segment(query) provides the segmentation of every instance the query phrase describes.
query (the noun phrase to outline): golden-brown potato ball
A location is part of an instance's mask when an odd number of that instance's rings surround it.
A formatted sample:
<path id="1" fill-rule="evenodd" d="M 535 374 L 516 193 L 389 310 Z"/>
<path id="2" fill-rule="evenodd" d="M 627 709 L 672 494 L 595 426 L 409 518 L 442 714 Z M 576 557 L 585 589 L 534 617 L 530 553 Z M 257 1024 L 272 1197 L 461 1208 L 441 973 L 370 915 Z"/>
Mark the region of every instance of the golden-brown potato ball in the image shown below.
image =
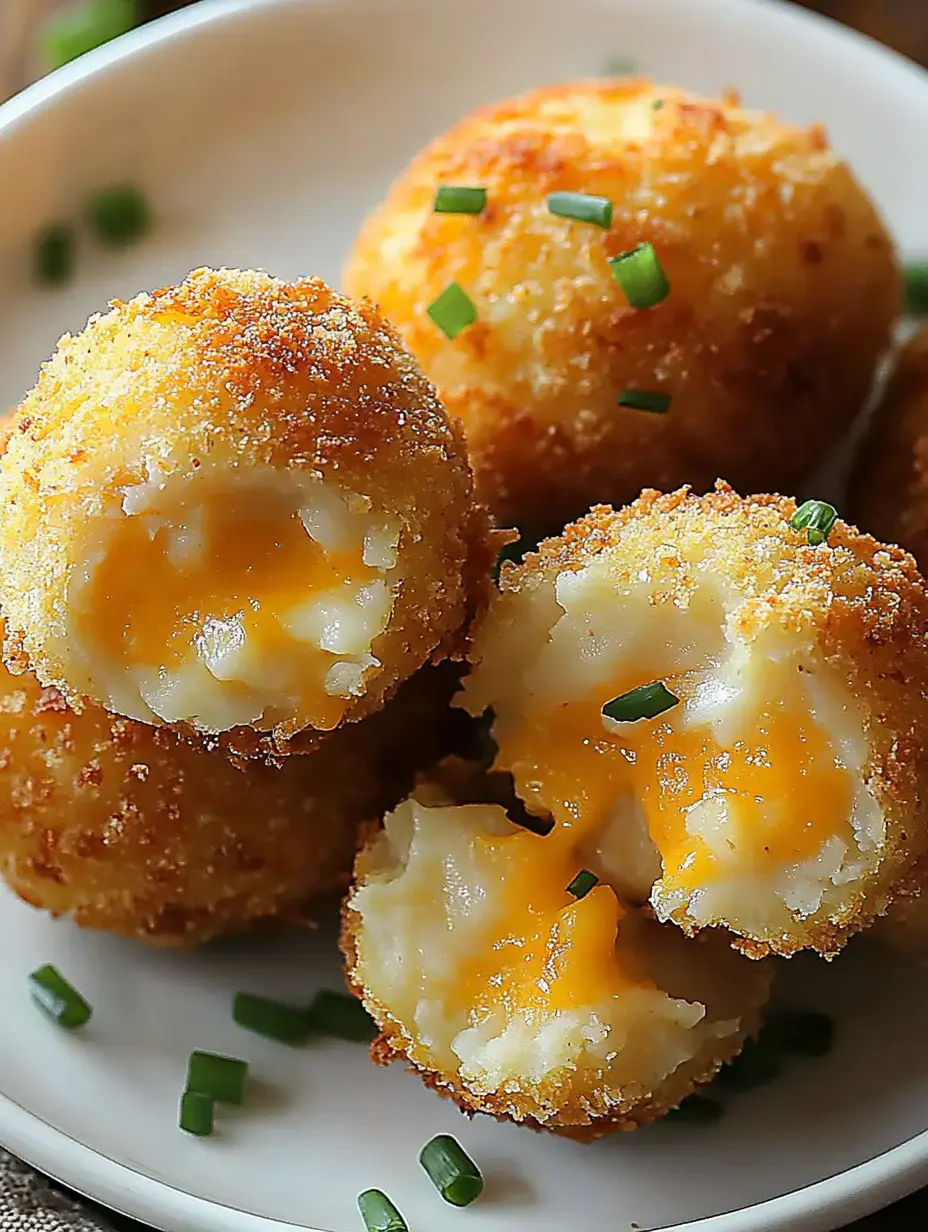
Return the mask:
<path id="1" fill-rule="evenodd" d="M 84 697 L 116 713 L 151 724 L 184 725 L 200 734 L 270 733 L 263 746 L 282 753 L 297 732 L 312 737 L 372 712 L 424 662 L 454 650 L 489 562 L 483 514 L 475 505 L 463 438 L 394 332 L 370 306 L 355 306 L 314 277 L 287 283 L 257 272 L 199 270 L 181 284 L 114 305 L 76 337 L 65 336 L 19 410 L 0 472 L 0 601 L 8 621 L 7 662 L 15 671 L 27 665 L 79 707 Z"/>
<path id="2" fill-rule="evenodd" d="M 928 848 L 928 591 L 911 557 L 837 521 L 819 547 L 790 524 L 797 505 L 776 495 L 739 498 L 726 484 L 707 496 L 649 491 L 622 512 L 600 507 L 502 575 L 502 588 L 476 631 L 463 702 L 473 715 L 491 708 L 498 769 L 508 771 L 529 813 L 554 820 L 553 832 L 531 851 L 542 865 L 552 841 L 568 845 L 576 860 L 610 881 L 630 902 L 650 902 L 658 917 L 691 932 L 719 926 L 749 955 L 791 954 L 806 947 L 834 955 L 852 933 L 870 924 L 911 881 L 915 864 Z"/>
<path id="3" fill-rule="evenodd" d="M 518 828 L 497 805 L 428 806 L 411 798 L 386 818 L 384 829 L 361 850 L 344 918 L 343 939 L 349 978 L 382 1031 L 374 1056 L 385 1063 L 402 1057 L 433 1088 L 452 1097 L 461 1107 L 582 1139 L 648 1123 L 674 1106 L 739 1051 L 746 1037 L 756 1031 L 771 979 L 767 964 L 749 962 L 717 935 L 690 940 L 672 926 L 659 924 L 639 909 L 624 908 L 607 878 L 584 894 L 567 890 L 581 867 L 570 846 Z M 540 862 L 532 848 L 544 848 L 548 858 Z"/>
<path id="4" fill-rule="evenodd" d="M 852 514 L 862 527 L 885 541 L 899 544 L 911 552 L 924 570 L 928 570 L 928 326 L 924 326 L 903 348 L 896 368 L 873 415 L 868 432 L 861 446 L 849 493 Z"/>
<path id="5" fill-rule="evenodd" d="M 281 770 L 253 762 L 240 771 L 227 758 L 192 747 L 169 729 L 119 718 L 91 704 L 75 715 L 55 688 L 41 686 L 30 672 L 14 677 L 0 666 L 0 871 L 16 894 L 35 906 L 88 927 L 160 945 L 192 945 L 222 934 L 268 925 L 280 926 L 307 921 L 319 897 L 345 889 L 361 823 L 377 817 L 407 792 L 415 770 L 439 754 L 454 677 L 445 666 L 423 668 L 379 713 L 334 733 L 315 752 L 287 759 Z"/>
<path id="6" fill-rule="evenodd" d="M 346 267 L 347 292 L 374 300 L 399 331 L 466 431 L 479 493 L 502 525 L 516 525 L 533 534 L 554 533 L 597 502 L 625 503 L 646 486 L 671 488 L 686 482 L 704 490 L 721 472 L 742 489 L 792 491 L 858 411 L 900 305 L 900 279 L 892 243 L 872 203 L 816 125 L 805 130 L 741 108 L 733 95 L 714 101 L 638 79 L 586 82 L 541 89 L 473 113 L 422 151 L 362 228 Z M 645 241 L 653 244 L 672 288 L 665 301 L 644 310 L 631 308 L 611 273 L 609 260 Z M 477 321 L 451 341 L 430 320 L 426 308 L 454 281 L 475 304 Z M 549 214 L 547 194 L 564 191 L 602 196 L 614 204 L 610 229 Z M 477 217 L 433 213 L 433 198 L 439 185 L 483 187 L 487 205 Z M 662 415 L 618 405 L 620 393 L 635 390 L 670 395 L 670 409 Z"/>

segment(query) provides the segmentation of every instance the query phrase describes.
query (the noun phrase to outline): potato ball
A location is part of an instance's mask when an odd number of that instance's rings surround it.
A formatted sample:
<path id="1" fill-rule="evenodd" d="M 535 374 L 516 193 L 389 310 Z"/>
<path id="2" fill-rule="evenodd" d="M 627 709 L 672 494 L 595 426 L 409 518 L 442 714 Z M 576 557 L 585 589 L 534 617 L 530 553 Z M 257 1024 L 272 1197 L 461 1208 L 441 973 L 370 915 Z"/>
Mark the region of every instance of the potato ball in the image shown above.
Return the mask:
<path id="1" fill-rule="evenodd" d="M 853 515 L 860 525 L 883 540 L 900 544 L 914 555 L 924 570 L 928 570 L 928 326 L 924 326 L 903 348 L 895 371 L 884 392 L 859 452 L 857 465 L 851 481 L 850 499 Z"/>
<path id="2" fill-rule="evenodd" d="M 343 937 L 350 978 L 383 1032 L 374 1053 L 383 1062 L 403 1057 L 431 1085 L 464 1108 L 583 1139 L 649 1122 L 677 1104 L 739 1050 L 746 1036 L 756 1030 L 769 987 L 768 965 L 748 962 L 717 936 L 688 940 L 680 931 L 621 905 L 607 879 L 589 889 L 573 882 L 582 867 L 572 844 L 519 829 L 496 804 L 428 807 L 412 798 L 397 809 L 357 858 L 355 886 L 346 908 Z"/>
<path id="3" fill-rule="evenodd" d="M 875 208 L 819 128 L 800 129 L 740 107 L 734 95 L 712 101 L 639 79 L 573 83 L 535 91 L 473 113 L 421 152 L 363 227 L 346 267 L 348 293 L 370 297 L 397 327 L 452 413 L 462 418 L 481 496 L 500 522 L 536 534 L 556 532 L 596 502 L 625 503 L 646 486 L 707 488 L 721 472 L 745 490 L 792 490 L 858 411 L 900 305 L 900 280 L 893 245 Z M 671 287 L 666 299 L 648 308 L 632 308 L 609 262 L 645 242 L 652 244 Z M 476 321 L 453 338 L 446 337 L 426 310 L 454 283 L 474 305 Z M 487 204 L 475 215 L 438 214 L 432 207 L 438 187 L 483 188 Z M 607 227 L 558 215 L 588 206 L 590 197 L 605 199 Z M 453 328 L 468 317 L 455 310 Z"/>
<path id="4" fill-rule="evenodd" d="M 540 875 L 552 837 L 633 902 L 650 902 L 658 917 L 690 932 L 722 926 L 749 955 L 791 954 L 807 946 L 830 956 L 907 888 L 915 863 L 928 849 L 928 593 L 911 557 L 841 523 L 794 530 L 795 502 L 774 495 L 742 499 L 721 483 L 710 495 L 647 492 L 622 512 L 600 507 L 503 574 L 502 588 L 477 630 L 463 702 L 473 715 L 492 709 L 498 769 L 512 772 L 516 791 L 531 814 L 554 820 L 553 834 L 536 849 Z"/>
<path id="5" fill-rule="evenodd" d="M 14 677 L 0 666 L 0 871 L 15 892 L 31 904 L 86 926 L 160 945 L 190 945 L 259 925 L 305 922 L 320 896 L 345 889 L 361 823 L 377 817 L 408 791 L 414 770 L 436 756 L 453 679 L 445 666 L 423 669 L 377 714 L 332 734 L 315 752 L 288 759 L 281 770 L 253 762 L 240 771 L 228 759 L 190 746 L 169 729 L 116 717 L 91 704 L 75 715 L 55 688 L 41 686 L 30 672 Z"/>
<path id="6" fill-rule="evenodd" d="M 462 437 L 393 331 L 372 308 L 353 305 L 314 277 L 287 283 L 256 272 L 199 270 L 180 284 L 115 305 L 76 337 L 65 336 L 19 409 L 0 473 L 0 598 L 8 623 L 7 662 L 15 671 L 27 666 L 77 706 L 83 697 L 127 718 L 215 735 L 233 730 L 272 733 L 263 744 L 279 754 L 296 733 L 318 734 L 372 712 L 424 662 L 456 649 L 478 582 L 488 570 L 488 549 Z"/>

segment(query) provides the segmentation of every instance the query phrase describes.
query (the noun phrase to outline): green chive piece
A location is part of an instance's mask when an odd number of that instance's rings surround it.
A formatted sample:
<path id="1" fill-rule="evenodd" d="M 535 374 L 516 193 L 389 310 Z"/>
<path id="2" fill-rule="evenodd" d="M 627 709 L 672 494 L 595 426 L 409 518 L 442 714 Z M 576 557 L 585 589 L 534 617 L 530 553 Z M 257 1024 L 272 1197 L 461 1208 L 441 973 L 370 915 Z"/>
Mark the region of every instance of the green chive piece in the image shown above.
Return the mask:
<path id="1" fill-rule="evenodd" d="M 50 18 L 38 30 L 38 40 L 41 57 L 48 70 L 54 70 L 101 45 L 125 33 L 139 23 L 138 0 L 83 0 L 83 3 Z"/>
<path id="2" fill-rule="evenodd" d="M 906 312 L 910 317 L 920 317 L 928 315 L 928 262 L 906 264 L 904 271 L 905 300 Z"/>
<path id="3" fill-rule="evenodd" d="M 239 1025 L 260 1035 L 294 1046 L 306 1043 L 310 1030 L 305 1011 L 246 992 L 238 992 L 233 1001 L 233 1019 Z"/>
<path id="4" fill-rule="evenodd" d="M 179 1127 L 184 1131 L 195 1136 L 204 1137 L 212 1135 L 214 1126 L 214 1101 L 212 1097 L 199 1091 L 185 1090 L 181 1096 L 179 1115 Z"/>
<path id="5" fill-rule="evenodd" d="M 73 271 L 73 233 L 70 227 L 65 224 L 51 224 L 40 231 L 35 238 L 33 256 L 33 269 L 35 280 L 42 285 L 61 285 L 71 278 Z"/>
<path id="6" fill-rule="evenodd" d="M 369 1189 L 358 1195 L 357 1203 L 363 1220 L 368 1232 L 408 1232 L 408 1226 L 398 1209 L 382 1191 L 375 1189 Z"/>
<path id="7" fill-rule="evenodd" d="M 455 339 L 461 332 L 477 320 L 477 311 L 475 305 L 465 291 L 456 282 L 452 282 L 427 308 L 427 313 L 440 330 L 451 340 Z"/>
<path id="8" fill-rule="evenodd" d="M 675 695 L 659 680 L 631 690 L 607 702 L 602 708 L 603 716 L 618 722 L 632 722 L 656 717 L 678 704 L 680 699 Z"/>
<path id="9" fill-rule="evenodd" d="M 814 500 L 810 500 L 803 503 L 796 511 L 788 524 L 795 530 L 808 529 L 808 543 L 812 546 L 820 546 L 826 542 L 837 518 L 837 511 L 833 506 L 825 502 Z"/>
<path id="10" fill-rule="evenodd" d="M 457 1207 L 467 1206 L 479 1197 L 484 1187 L 483 1177 L 478 1167 L 454 1138 L 448 1135 L 438 1135 L 423 1147 L 419 1157 L 420 1163 L 434 1185 L 446 1202 Z"/>
<path id="11" fill-rule="evenodd" d="M 832 1050 L 834 1039 L 834 1021 L 828 1014 L 814 1012 L 784 1012 L 772 1017 L 765 1030 L 770 1030 L 785 1050 L 806 1056 L 818 1058 L 826 1055 Z"/>
<path id="12" fill-rule="evenodd" d="M 671 394 L 658 391 L 650 391 L 632 388 L 628 388 L 619 393 L 618 404 L 629 408 L 659 414 L 667 413 L 671 403 Z"/>
<path id="13" fill-rule="evenodd" d="M 686 1097 L 678 1107 L 669 1111 L 665 1116 L 668 1121 L 693 1124 L 705 1124 L 717 1122 L 724 1112 L 724 1105 L 719 1101 L 697 1093 Z"/>
<path id="14" fill-rule="evenodd" d="M 194 1051 L 189 1056 L 186 1090 L 208 1096 L 216 1102 L 243 1105 L 248 1068 L 247 1061 L 201 1051 Z"/>
<path id="15" fill-rule="evenodd" d="M 583 898 L 598 884 L 599 878 L 593 873 L 586 869 L 582 869 L 573 879 L 567 887 L 567 893 L 571 894 L 578 900 Z"/>
<path id="16" fill-rule="evenodd" d="M 482 187 L 441 185 L 436 190 L 433 205 L 434 213 L 477 215 L 484 210 L 487 200 L 487 190 Z"/>
<path id="17" fill-rule="evenodd" d="M 720 1070 L 717 1080 L 721 1086 L 738 1092 L 744 1092 L 778 1078 L 782 1072 L 782 1049 L 774 1034 L 764 1028 L 756 1039 L 750 1039 L 746 1041 L 740 1054 Z"/>
<path id="18" fill-rule="evenodd" d="M 669 293 L 670 285 L 653 245 L 646 241 L 608 261 L 615 281 L 621 286 L 631 307 L 638 309 L 650 308 L 663 301 Z"/>
<path id="19" fill-rule="evenodd" d="M 85 1025 L 92 1017 L 92 1008 L 76 988 L 67 981 L 53 965 L 46 964 L 29 974 L 30 996 L 47 1017 L 66 1030 L 75 1030 Z"/>
<path id="20" fill-rule="evenodd" d="M 369 1042 L 375 1038 L 378 1032 L 377 1026 L 360 1001 L 352 996 L 332 991 L 324 990 L 318 993 L 305 1015 L 309 1032 L 353 1042 Z"/>
<path id="21" fill-rule="evenodd" d="M 590 224 L 606 229 L 611 227 L 613 219 L 613 203 L 609 198 L 577 192 L 551 192 L 546 199 L 550 214 Z"/>
<path id="22" fill-rule="evenodd" d="M 658 111 L 664 108 L 664 101 L 661 97 L 653 101 L 651 105 L 653 111 Z"/>
<path id="23" fill-rule="evenodd" d="M 123 247 L 137 240 L 147 232 L 150 220 L 148 207 L 144 197 L 138 188 L 131 186 L 113 187 L 97 194 L 89 201 L 87 208 L 88 221 L 93 232 L 102 243 L 110 247 Z"/>
<path id="24" fill-rule="evenodd" d="M 636 73 L 638 68 L 637 61 L 629 57 L 616 56 L 605 63 L 604 70 L 604 75 L 611 77 L 619 77 Z"/>

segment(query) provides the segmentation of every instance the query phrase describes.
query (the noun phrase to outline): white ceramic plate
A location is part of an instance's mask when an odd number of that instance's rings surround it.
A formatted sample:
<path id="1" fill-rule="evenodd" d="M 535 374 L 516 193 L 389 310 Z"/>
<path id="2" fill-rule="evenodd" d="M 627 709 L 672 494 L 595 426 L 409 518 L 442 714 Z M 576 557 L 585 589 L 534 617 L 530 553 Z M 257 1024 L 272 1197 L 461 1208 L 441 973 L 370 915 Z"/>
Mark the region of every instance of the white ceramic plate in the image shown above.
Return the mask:
<path id="1" fill-rule="evenodd" d="M 795 1062 L 781 1082 L 737 1099 L 716 1128 L 658 1127 L 583 1147 L 481 1120 L 469 1123 L 400 1070 L 375 1071 L 359 1047 L 325 1042 L 296 1053 L 239 1031 L 230 1020 L 230 998 L 239 987 L 295 1000 L 340 979 L 333 933 L 224 945 L 196 955 L 154 954 L 52 922 L 0 894 L 0 1142 L 78 1190 L 170 1232 L 258 1232 L 288 1224 L 340 1232 L 360 1228 L 354 1195 L 371 1184 L 387 1188 L 417 1230 L 621 1232 L 681 1225 L 738 1232 L 832 1228 L 928 1181 L 928 1000 L 917 977 L 860 943 L 837 964 L 795 961 L 784 974 L 780 996 L 838 1014 L 838 1046 L 825 1062 Z M 905 250 L 928 252 L 923 172 L 928 122 L 928 77 L 875 46 L 793 9 L 747 0 L 204 0 L 194 8 L 83 59 L 0 110 L 0 398 L 14 404 L 63 330 L 76 328 L 109 298 L 170 281 L 200 264 L 260 265 L 282 276 L 314 271 L 333 278 L 361 215 L 420 143 L 471 106 L 530 85 L 600 71 L 610 59 L 629 59 L 655 76 L 706 91 L 738 84 L 752 105 L 772 107 L 797 120 L 821 119 L 880 200 Z M 143 185 L 158 221 L 144 245 L 115 257 L 83 245 L 78 279 L 63 292 L 37 292 L 28 283 L 29 238 L 39 223 L 77 212 L 89 188 L 125 179 Z M 246 1056 L 255 1076 L 251 1100 L 209 1141 L 193 1141 L 175 1128 L 186 1055 L 195 1046 Z M 487 1170 L 485 1199 L 465 1213 L 445 1208 L 418 1170 L 417 1148 L 441 1130 L 455 1132 Z M 90 997 L 98 1012 L 79 1038 L 60 1033 L 39 1017 L 26 996 L 26 973 L 45 960 L 57 963 Z"/>

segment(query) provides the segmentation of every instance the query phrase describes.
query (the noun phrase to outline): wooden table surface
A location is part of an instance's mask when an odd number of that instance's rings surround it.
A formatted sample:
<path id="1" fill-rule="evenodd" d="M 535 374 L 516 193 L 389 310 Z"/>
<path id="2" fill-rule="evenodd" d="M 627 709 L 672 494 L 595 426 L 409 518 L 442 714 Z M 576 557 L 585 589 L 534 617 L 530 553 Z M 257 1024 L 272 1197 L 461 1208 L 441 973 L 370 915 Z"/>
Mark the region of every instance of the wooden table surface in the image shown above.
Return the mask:
<path id="1" fill-rule="evenodd" d="M 808 0 L 806 6 L 852 26 L 902 52 L 920 63 L 928 65 L 928 0 Z M 0 0 L 0 98 L 18 89 L 36 70 L 31 33 L 37 24 L 54 8 L 62 6 L 62 0 Z M 928 1227 L 928 1189 L 882 1212 L 855 1224 L 845 1232 L 909 1232 Z M 147 20 L 197 0 L 140 0 L 141 10 Z"/>

